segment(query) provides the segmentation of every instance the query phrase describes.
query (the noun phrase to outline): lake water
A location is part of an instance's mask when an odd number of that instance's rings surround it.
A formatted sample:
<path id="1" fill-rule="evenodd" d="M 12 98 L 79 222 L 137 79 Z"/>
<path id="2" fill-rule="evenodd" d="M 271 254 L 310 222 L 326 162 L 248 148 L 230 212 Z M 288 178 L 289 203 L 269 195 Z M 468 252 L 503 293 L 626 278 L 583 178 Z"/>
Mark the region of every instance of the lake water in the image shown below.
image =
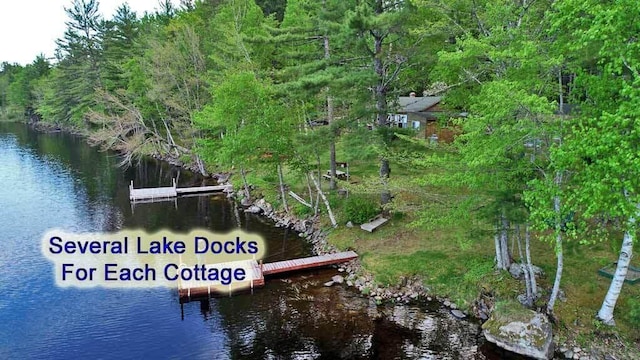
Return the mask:
<path id="1" fill-rule="evenodd" d="M 137 187 L 168 186 L 175 177 L 179 186 L 197 186 L 207 183 L 191 173 L 152 160 L 125 169 L 118 168 L 118 156 L 88 146 L 82 138 L 62 133 L 47 134 L 36 132 L 21 124 L 0 123 L 0 352 L 0 359 L 261 359 L 451 359 L 492 357 L 490 353 L 476 351 L 481 342 L 477 323 L 455 320 L 446 310 L 438 306 L 397 306 L 379 307 L 348 289 L 337 287 L 326 288 L 322 284 L 337 272 L 333 269 L 307 272 L 286 278 L 269 280 L 267 285 L 251 294 L 180 304 L 176 289 L 127 290 L 58 288 L 55 284 L 52 265 L 40 252 L 40 238 L 48 230 L 55 227 L 73 231 L 110 231 L 126 228 L 142 228 L 149 231 L 163 229 L 185 231 L 202 227 L 221 232 L 238 228 L 262 234 L 268 244 L 268 262 L 310 255 L 309 246 L 293 232 L 276 227 L 258 217 L 237 211 L 223 196 L 182 197 L 175 201 L 131 206 L 128 196 L 128 185 L 132 179 Z"/>

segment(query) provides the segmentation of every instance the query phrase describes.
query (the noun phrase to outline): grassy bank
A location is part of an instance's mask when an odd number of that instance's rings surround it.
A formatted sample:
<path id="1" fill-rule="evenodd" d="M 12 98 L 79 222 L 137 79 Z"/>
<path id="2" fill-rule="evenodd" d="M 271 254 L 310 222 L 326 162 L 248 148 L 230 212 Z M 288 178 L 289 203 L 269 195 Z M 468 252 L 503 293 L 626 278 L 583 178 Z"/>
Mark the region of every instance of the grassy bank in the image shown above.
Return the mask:
<path id="1" fill-rule="evenodd" d="M 357 227 L 349 228 L 344 225 L 349 219 L 345 211 L 346 198 L 328 190 L 328 181 L 323 182 L 339 224 L 338 228 L 332 230 L 327 216 L 321 216 L 321 226 L 330 230 L 328 238 L 330 243 L 341 249 L 355 249 L 360 255 L 364 269 L 372 274 L 380 285 L 396 285 L 408 277 L 419 276 L 432 294 L 449 298 L 464 309 L 469 307 L 481 292 L 492 294 L 496 300 L 514 299 L 525 291 L 523 282 L 516 280 L 507 272 L 494 271 L 494 248 L 491 227 L 477 212 L 464 206 L 465 198 L 487 195 L 444 185 L 436 186 L 424 185 L 424 175 L 449 171 L 444 167 L 417 168 L 397 159 L 392 162 L 392 186 L 396 205 L 389 222 L 373 233 L 366 232 Z M 597 274 L 598 269 L 617 260 L 622 236 L 618 238 L 604 239 L 592 245 L 583 245 L 570 241 L 565 244 L 565 264 L 561 287 L 566 297 L 556 303 L 555 311 L 560 321 L 555 328 L 560 339 L 569 339 L 585 346 L 594 343 L 606 344 L 611 341 L 628 347 L 629 352 L 637 351 L 640 346 L 640 284 L 625 284 L 616 307 L 616 328 L 605 327 L 594 319 L 611 281 Z M 342 181 L 339 186 L 350 190 L 350 196 L 375 197 L 376 187 L 374 181 L 378 172 L 376 158 L 349 160 L 353 185 Z M 534 237 L 532 244 L 532 261 L 544 270 L 545 274 L 539 281 L 543 295 L 538 304 L 542 307 L 548 298 L 555 274 L 556 258 L 551 244 L 542 242 Z M 274 171 L 250 171 L 248 178 L 270 202 L 279 205 L 278 180 Z M 293 172 L 287 172 L 284 179 L 291 190 L 307 199 L 308 191 L 304 178 Z M 311 211 L 288 197 L 293 212 L 300 216 L 308 215 Z M 346 148 L 338 145 L 338 160 L 348 158 Z M 239 177 L 235 177 L 236 187 L 241 185 Z M 324 154 L 323 164 L 328 163 L 328 155 Z M 640 252 L 640 245 L 636 244 L 635 251 Z M 518 257 L 516 247 L 513 256 Z M 640 265 L 636 260 L 631 264 Z"/>

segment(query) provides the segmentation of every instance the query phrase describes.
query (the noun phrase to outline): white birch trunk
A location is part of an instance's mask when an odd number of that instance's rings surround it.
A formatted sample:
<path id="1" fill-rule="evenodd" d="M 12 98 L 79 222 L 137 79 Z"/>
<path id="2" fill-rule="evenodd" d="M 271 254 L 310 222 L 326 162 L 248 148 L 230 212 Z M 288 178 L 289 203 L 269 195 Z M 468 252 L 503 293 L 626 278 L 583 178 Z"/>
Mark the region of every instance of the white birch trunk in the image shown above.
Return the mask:
<path id="1" fill-rule="evenodd" d="M 534 300 L 534 298 L 531 286 L 531 277 L 535 275 L 529 271 L 529 267 L 525 265 L 525 258 L 522 251 L 522 242 L 520 229 L 518 224 L 516 224 L 516 234 L 518 253 L 520 258 L 520 262 L 523 266 L 522 268 L 523 270 L 525 283 L 526 293 L 526 307 L 532 307 Z"/>
<path id="2" fill-rule="evenodd" d="M 306 174 L 307 185 L 308 189 L 309 197 L 309 202 L 312 206 L 311 205 L 312 209 L 314 207 L 313 194 L 311 187 L 311 182 L 309 176 L 309 174 Z"/>
<path id="3" fill-rule="evenodd" d="M 241 167 L 241 176 L 243 181 L 245 193 L 246 196 L 249 201 L 251 200 L 251 196 L 249 186 L 246 178 L 246 174 L 244 168 L 245 167 Z"/>
<path id="4" fill-rule="evenodd" d="M 332 135 L 330 142 L 330 189 L 334 191 L 337 187 L 336 176 L 336 151 L 335 140 Z M 331 126 L 333 122 L 334 112 L 333 104 L 333 100 L 330 94 L 330 90 L 328 86 L 325 90 L 327 94 L 326 102 L 327 104 L 327 123 Z M 324 58 L 329 61 L 330 58 L 330 47 L 329 38 L 326 34 L 323 36 L 324 54 Z M 326 0 L 323 3 L 323 8 L 326 7 Z"/>
<path id="5" fill-rule="evenodd" d="M 496 255 L 496 268 L 500 270 L 504 269 L 503 263 L 502 262 L 502 258 L 500 242 L 499 235 L 497 227 L 496 228 L 496 232 L 494 236 L 495 247 Z"/>
<path id="6" fill-rule="evenodd" d="M 537 285 L 535 277 L 535 274 L 533 270 L 533 266 L 531 261 L 530 246 L 530 231 L 527 223 L 525 230 L 525 249 L 527 265 L 528 271 L 530 275 L 530 279 L 531 283 L 530 283 L 534 301 L 538 297 L 537 292 Z"/>
<path id="7" fill-rule="evenodd" d="M 277 170 L 279 178 L 279 184 L 283 206 L 287 214 L 289 214 L 289 210 L 288 206 L 285 192 L 284 187 L 282 169 L 281 164 L 277 164 Z"/>
<path id="8" fill-rule="evenodd" d="M 504 270 L 508 270 L 511 264 L 511 257 L 509 252 L 508 243 L 508 231 L 510 226 L 509 221 L 506 216 L 504 210 L 501 216 L 501 226 L 500 241 L 500 245 L 502 268 Z"/>
<path id="9" fill-rule="evenodd" d="M 555 249 L 557 260 L 557 268 L 551 295 L 547 304 L 547 313 L 552 315 L 554 306 L 559 293 L 563 269 L 563 247 L 562 230 L 561 232 L 563 218 L 562 220 L 560 197 L 561 196 L 557 195 L 553 199 L 555 218 L 555 228 L 556 238 Z M 558 73 L 559 89 L 559 95 L 561 114 L 560 120 L 563 121 L 563 95 L 561 73 L 560 69 Z M 559 192 L 562 184 L 563 175 L 563 171 L 557 171 L 555 175 L 554 182 Z"/>
<path id="10" fill-rule="evenodd" d="M 553 314 L 553 310 L 559 291 L 563 268 L 563 250 L 561 226 L 562 226 L 562 218 L 560 212 L 560 200 L 559 196 L 554 196 L 554 210 L 556 213 L 556 225 L 555 223 L 556 239 L 555 249 L 557 260 L 557 266 L 555 278 L 553 288 L 547 306 L 547 314 Z"/>
<path id="11" fill-rule="evenodd" d="M 627 274 L 632 254 L 636 226 L 635 225 L 635 217 L 631 216 L 628 220 L 629 224 L 629 229 L 624 234 L 623 241 L 617 264 L 615 273 L 612 280 L 609 288 L 602 305 L 597 315 L 597 318 L 607 325 L 615 325 L 614 316 L 613 312 Z"/>

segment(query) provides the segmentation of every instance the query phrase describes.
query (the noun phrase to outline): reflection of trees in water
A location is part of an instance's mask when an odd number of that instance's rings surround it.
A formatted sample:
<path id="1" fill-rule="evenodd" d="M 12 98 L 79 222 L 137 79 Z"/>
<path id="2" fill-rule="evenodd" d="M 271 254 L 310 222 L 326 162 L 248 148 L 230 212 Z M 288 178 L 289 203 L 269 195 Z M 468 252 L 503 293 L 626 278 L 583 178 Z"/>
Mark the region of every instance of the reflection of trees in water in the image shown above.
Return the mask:
<path id="1" fill-rule="evenodd" d="M 311 291 L 305 294 L 308 298 L 302 299 L 285 284 L 279 283 L 266 289 L 258 290 L 255 294 L 212 300 L 212 304 L 222 317 L 222 322 L 228 336 L 230 352 L 233 358 L 263 358 L 271 356 L 284 359 L 294 359 L 304 355 L 321 356 L 327 358 L 368 358 L 369 337 L 373 329 L 373 323 L 368 317 L 340 306 L 334 291 Z"/>
<path id="2" fill-rule="evenodd" d="M 450 327 L 446 321 L 425 312 L 402 306 L 391 308 L 391 314 L 379 316 L 377 308 L 366 299 L 357 297 L 347 290 L 323 287 L 318 280 L 295 280 L 293 284 L 275 281 L 265 289 L 257 290 L 254 295 L 245 295 L 211 300 L 212 311 L 218 313 L 227 335 L 230 355 L 234 358 L 266 358 L 293 359 L 303 357 L 334 359 L 405 358 L 420 358 L 426 355 L 435 355 L 453 358 L 462 355 L 461 349 L 468 345 L 475 349 L 477 333 L 477 325 L 458 328 Z M 469 340 L 461 342 L 451 342 L 449 331 L 461 332 L 458 336 Z"/>
<path id="3" fill-rule="evenodd" d="M 434 313 L 416 307 L 402 306 L 378 308 L 367 299 L 353 296 L 350 291 L 338 288 L 325 288 L 320 281 L 303 278 L 289 283 L 274 280 L 264 289 L 257 290 L 254 295 L 242 295 L 205 301 L 203 312 L 204 318 L 216 318 L 227 334 L 229 355 L 233 358 L 267 358 L 272 357 L 280 359 L 312 358 L 333 359 L 410 359 L 427 358 L 440 359 L 483 358 L 477 351 L 479 329 L 478 325 L 454 319 L 448 312 Z M 208 313 L 210 304 L 212 313 Z"/>
<path id="4" fill-rule="evenodd" d="M 44 181 L 60 181 L 52 184 L 61 192 L 68 190 L 74 195 L 79 213 L 86 214 L 90 228 L 100 230 L 113 230 L 121 227 L 124 221 L 122 212 L 114 205 L 112 199 L 118 190 L 118 179 L 113 156 L 88 146 L 83 138 L 63 133 L 39 133 L 22 124 L 1 124 L 0 132 L 11 131 L 11 136 L 22 149 L 26 149 L 29 154 L 20 152 L 26 156 L 34 155 L 46 166 L 39 170 L 38 176 L 51 176 L 44 169 L 54 172 L 52 178 Z"/>

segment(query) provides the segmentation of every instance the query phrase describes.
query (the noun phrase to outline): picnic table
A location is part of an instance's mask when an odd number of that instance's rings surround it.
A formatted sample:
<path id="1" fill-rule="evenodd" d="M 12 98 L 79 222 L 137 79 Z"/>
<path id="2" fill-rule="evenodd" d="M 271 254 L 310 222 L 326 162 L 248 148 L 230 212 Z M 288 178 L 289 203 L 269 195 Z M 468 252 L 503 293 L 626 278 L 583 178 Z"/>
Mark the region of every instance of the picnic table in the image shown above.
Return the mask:
<path id="1" fill-rule="evenodd" d="M 339 179 L 344 180 L 348 180 L 349 176 L 344 172 L 339 170 L 336 170 L 336 177 Z M 327 170 L 326 174 L 323 175 L 323 178 L 328 179 L 332 178 L 331 177 L 331 171 L 329 170 Z"/>

